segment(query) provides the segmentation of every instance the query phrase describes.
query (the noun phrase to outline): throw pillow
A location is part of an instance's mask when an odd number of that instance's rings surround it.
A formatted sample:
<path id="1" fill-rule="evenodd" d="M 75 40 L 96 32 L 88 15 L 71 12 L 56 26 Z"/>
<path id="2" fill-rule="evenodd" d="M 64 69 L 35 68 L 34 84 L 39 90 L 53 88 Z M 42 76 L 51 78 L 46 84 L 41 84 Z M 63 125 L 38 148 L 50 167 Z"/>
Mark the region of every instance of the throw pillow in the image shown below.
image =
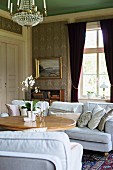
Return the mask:
<path id="1" fill-rule="evenodd" d="M 94 129 L 98 126 L 101 119 L 105 113 L 106 112 L 104 108 L 102 108 L 98 105 L 96 105 L 93 110 L 92 115 L 92 117 L 88 124 L 88 127 L 93 130 Z"/>
<path id="2" fill-rule="evenodd" d="M 87 111 L 80 115 L 80 119 L 79 117 L 77 124 L 78 124 L 78 127 L 83 127 L 87 126 L 87 125 L 91 118 L 92 114 L 92 112 L 91 111 Z"/>
<path id="3" fill-rule="evenodd" d="M 8 110 L 8 114 L 11 116 L 20 116 L 20 113 L 18 105 L 16 105 L 6 104 L 6 106 Z"/>
<path id="4" fill-rule="evenodd" d="M 105 114 L 101 119 L 99 125 L 98 126 L 98 130 L 103 131 L 104 129 L 104 128 L 106 121 L 107 121 L 112 118 L 113 118 L 113 109 L 110 110 L 106 113 Z"/>

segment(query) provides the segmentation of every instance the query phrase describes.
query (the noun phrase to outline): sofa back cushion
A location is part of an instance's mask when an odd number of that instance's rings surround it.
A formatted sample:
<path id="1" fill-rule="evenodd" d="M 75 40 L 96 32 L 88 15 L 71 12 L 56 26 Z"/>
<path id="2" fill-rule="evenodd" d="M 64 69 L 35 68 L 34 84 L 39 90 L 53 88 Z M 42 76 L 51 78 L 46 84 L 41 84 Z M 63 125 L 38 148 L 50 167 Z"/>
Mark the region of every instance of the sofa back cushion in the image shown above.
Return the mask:
<path id="1" fill-rule="evenodd" d="M 6 104 L 6 107 L 8 111 L 9 116 L 20 116 L 20 111 L 18 105 L 8 104 Z"/>
<path id="2" fill-rule="evenodd" d="M 8 132 L 0 132 L 0 151 L 4 151 L 21 152 L 30 153 L 47 154 L 56 156 L 60 159 L 62 164 L 63 170 L 68 170 L 70 165 L 70 152 L 71 154 L 70 146 L 70 142 L 68 136 L 63 132 L 30 132 L 14 131 L 16 132 L 10 131 L 6 131 Z"/>
<path id="3" fill-rule="evenodd" d="M 54 101 L 56 102 L 52 102 L 50 109 L 51 108 L 57 109 L 64 110 L 67 112 L 79 113 L 83 113 L 82 112 L 83 103 L 75 102 L 71 103 L 73 102 L 66 102 Z"/>
<path id="4" fill-rule="evenodd" d="M 93 111 L 93 110 L 97 104 L 98 105 L 101 107 L 106 110 L 106 108 L 107 106 L 111 108 L 113 108 L 113 103 L 109 103 L 105 102 L 107 103 L 95 102 L 86 102 L 85 104 L 84 102 L 83 108 L 83 112 L 88 111 Z"/>

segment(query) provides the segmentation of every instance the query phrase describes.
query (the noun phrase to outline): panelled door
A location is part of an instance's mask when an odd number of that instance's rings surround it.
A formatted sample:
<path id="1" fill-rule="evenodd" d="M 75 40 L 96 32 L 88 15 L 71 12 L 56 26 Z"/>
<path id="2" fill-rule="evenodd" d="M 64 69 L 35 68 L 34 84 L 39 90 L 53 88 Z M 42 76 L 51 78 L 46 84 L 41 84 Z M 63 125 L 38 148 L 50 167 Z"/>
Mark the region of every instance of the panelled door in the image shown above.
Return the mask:
<path id="1" fill-rule="evenodd" d="M 0 113 L 3 112 L 7 112 L 5 104 L 8 103 L 12 103 L 10 102 L 14 99 L 18 99 L 18 46 L 14 44 L 4 43 L 5 42 L 0 42 Z"/>

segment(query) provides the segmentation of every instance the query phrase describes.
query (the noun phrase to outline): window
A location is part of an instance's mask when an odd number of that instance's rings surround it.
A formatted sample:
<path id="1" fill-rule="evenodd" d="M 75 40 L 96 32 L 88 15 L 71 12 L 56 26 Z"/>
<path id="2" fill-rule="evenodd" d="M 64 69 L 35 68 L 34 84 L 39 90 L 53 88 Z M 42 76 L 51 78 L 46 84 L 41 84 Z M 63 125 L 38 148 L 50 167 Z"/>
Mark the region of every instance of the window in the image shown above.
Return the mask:
<path id="1" fill-rule="evenodd" d="M 99 97 L 103 95 L 103 89 L 101 88 L 100 87 L 103 82 L 109 87 L 105 89 L 105 94 L 106 96 L 110 96 L 110 86 L 109 79 L 107 71 L 106 63 L 105 58 L 103 41 L 102 32 L 99 26 L 96 26 L 86 30 L 86 37 L 84 51 L 82 68 L 80 84 L 80 97 L 83 97 L 87 95 L 87 91 L 92 91 L 94 95 L 92 96 L 95 97 Z"/>

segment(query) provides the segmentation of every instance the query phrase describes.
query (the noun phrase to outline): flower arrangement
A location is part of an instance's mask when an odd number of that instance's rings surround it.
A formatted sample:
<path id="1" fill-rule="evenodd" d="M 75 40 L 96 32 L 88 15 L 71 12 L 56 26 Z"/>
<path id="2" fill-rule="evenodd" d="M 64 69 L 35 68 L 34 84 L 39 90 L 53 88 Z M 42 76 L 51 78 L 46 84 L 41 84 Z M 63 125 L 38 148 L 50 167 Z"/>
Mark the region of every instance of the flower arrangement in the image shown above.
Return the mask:
<path id="1" fill-rule="evenodd" d="M 23 91 L 27 89 L 28 91 L 28 89 L 33 87 L 35 83 L 35 80 L 32 75 L 28 77 L 23 81 L 22 80 L 21 85 L 25 87 L 22 87 L 22 91 Z"/>
<path id="2" fill-rule="evenodd" d="M 31 90 L 35 83 L 35 80 L 32 75 L 30 76 L 28 76 L 25 80 L 21 82 L 21 90 L 23 91 L 27 91 L 27 100 L 31 100 Z M 35 89 L 37 89 L 36 86 Z"/>

